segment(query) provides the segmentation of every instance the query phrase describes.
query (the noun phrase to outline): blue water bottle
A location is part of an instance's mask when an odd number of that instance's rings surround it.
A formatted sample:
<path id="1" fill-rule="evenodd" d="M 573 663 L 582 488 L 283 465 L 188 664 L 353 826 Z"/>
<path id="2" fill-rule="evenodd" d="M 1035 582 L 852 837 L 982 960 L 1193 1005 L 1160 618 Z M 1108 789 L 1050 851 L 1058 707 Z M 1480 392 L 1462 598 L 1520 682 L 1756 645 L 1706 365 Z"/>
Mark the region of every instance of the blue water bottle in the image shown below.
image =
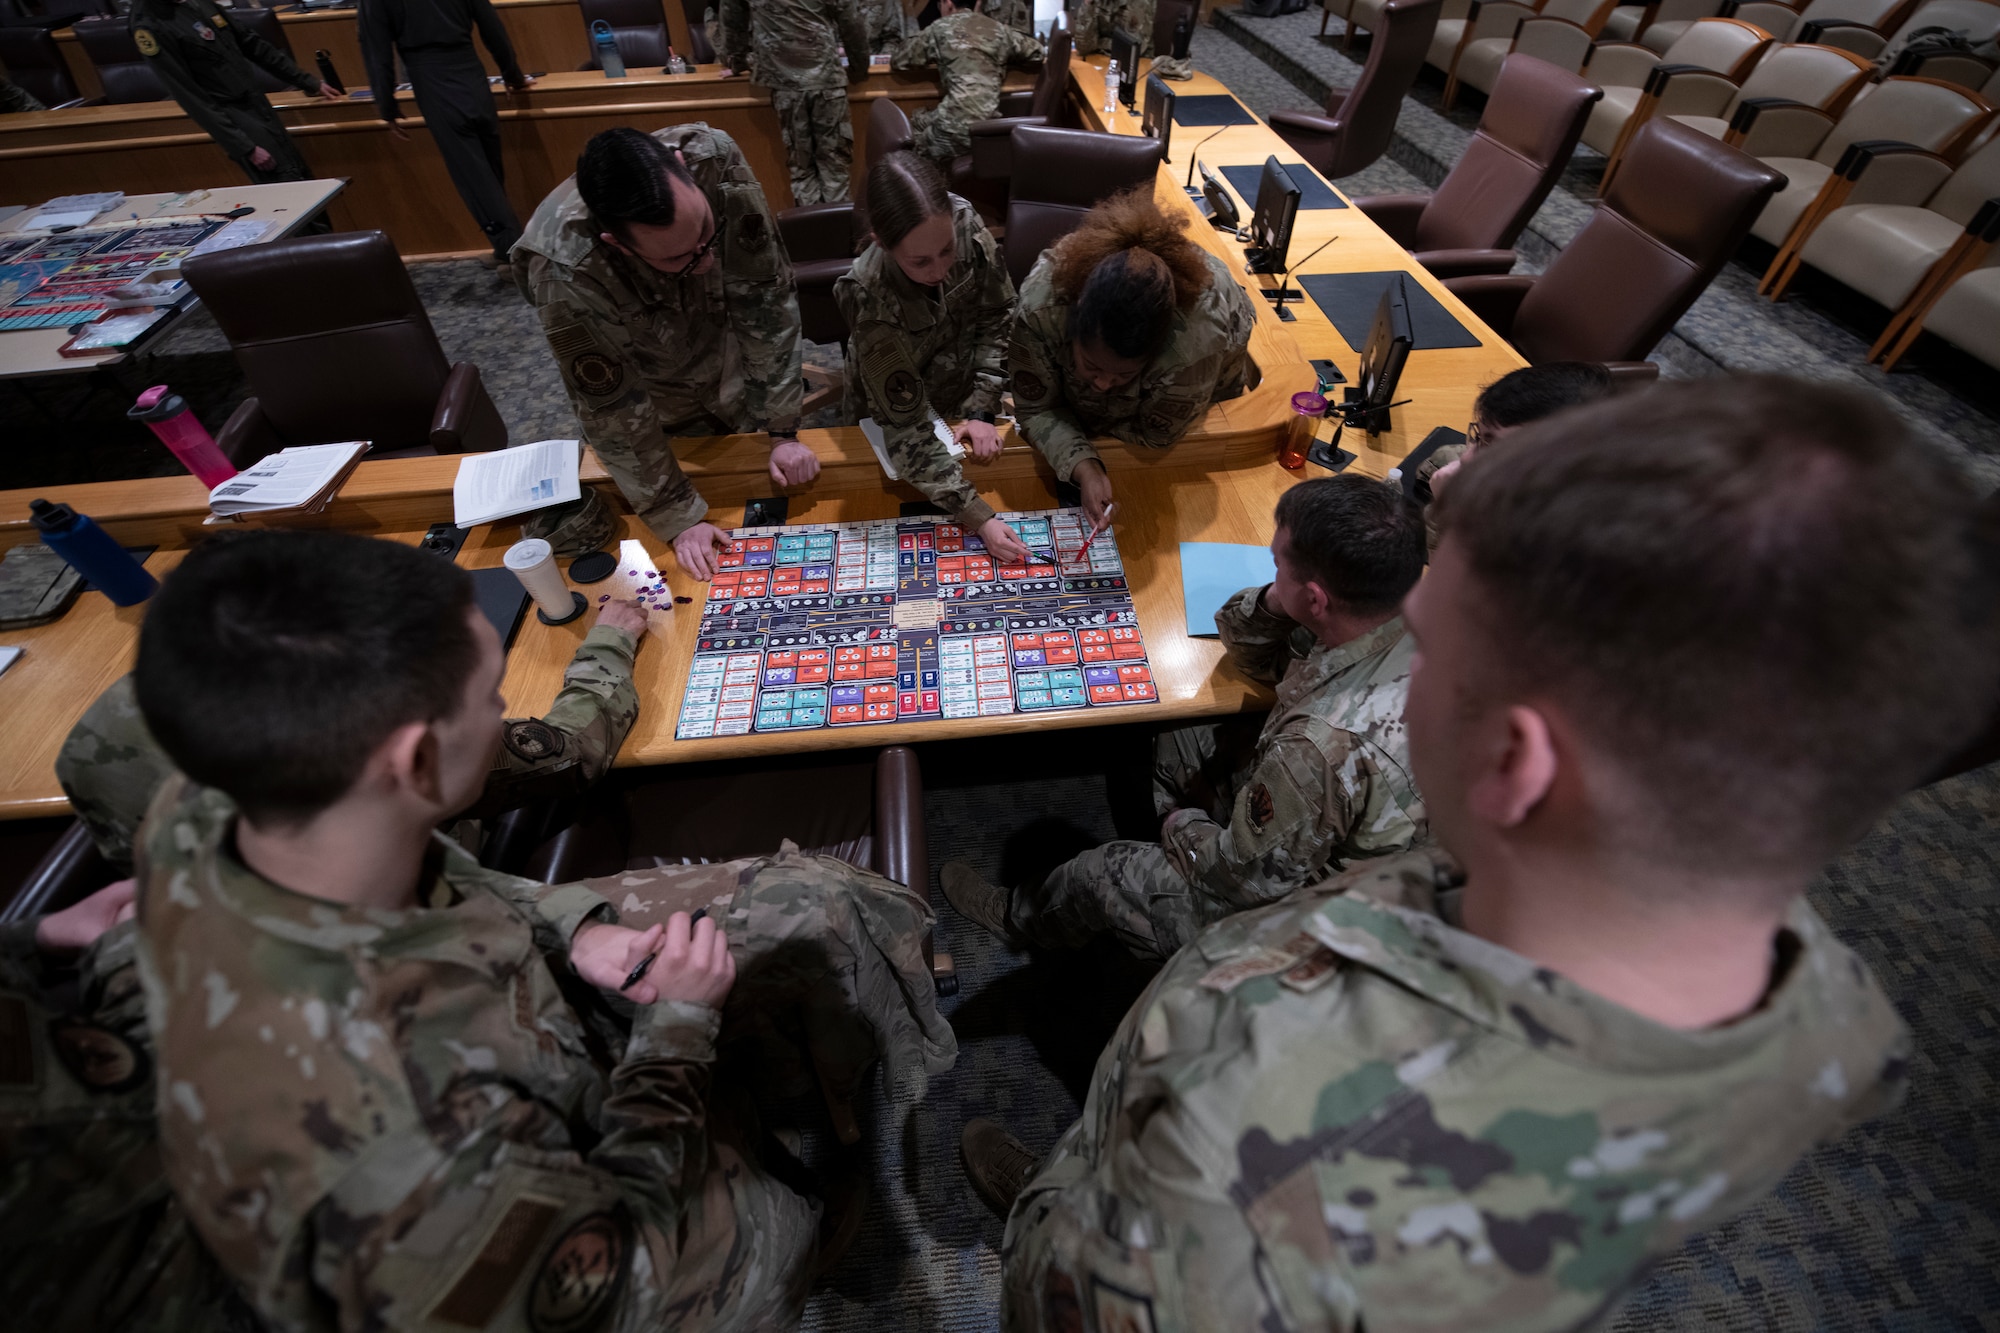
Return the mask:
<path id="1" fill-rule="evenodd" d="M 32 521 L 44 543 L 119 606 L 131 606 L 144 601 L 158 590 L 158 582 L 134 557 L 87 516 L 78 513 L 65 504 L 36 499 L 30 503 Z"/>
<path id="2" fill-rule="evenodd" d="M 615 35 L 608 21 L 600 19 L 591 22 L 591 36 L 600 66 L 607 78 L 627 78 L 627 71 L 622 55 L 617 46 Z"/>

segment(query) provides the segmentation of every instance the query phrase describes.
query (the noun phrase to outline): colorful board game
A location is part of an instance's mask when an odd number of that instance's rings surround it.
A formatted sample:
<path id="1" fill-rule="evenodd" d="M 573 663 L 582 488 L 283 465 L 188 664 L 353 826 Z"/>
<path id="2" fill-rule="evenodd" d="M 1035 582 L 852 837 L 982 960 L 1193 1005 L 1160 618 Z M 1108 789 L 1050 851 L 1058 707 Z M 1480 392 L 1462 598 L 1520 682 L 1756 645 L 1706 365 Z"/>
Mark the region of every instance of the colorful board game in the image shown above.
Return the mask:
<path id="1" fill-rule="evenodd" d="M 1158 696 L 1114 536 L 1107 530 L 1081 553 L 1089 528 L 1079 508 L 1002 515 L 1031 550 L 1030 563 L 1007 567 L 988 554 L 981 539 L 938 516 L 736 530 L 710 585 L 675 737 L 689 739 L 885 723 L 1120 707 L 1155 702 Z"/>
<path id="2" fill-rule="evenodd" d="M 196 219 L 65 233 L 0 242 L 0 332 L 68 326 L 95 318 L 118 303 L 112 293 L 179 264 L 200 242 L 227 225 L 221 219 Z"/>

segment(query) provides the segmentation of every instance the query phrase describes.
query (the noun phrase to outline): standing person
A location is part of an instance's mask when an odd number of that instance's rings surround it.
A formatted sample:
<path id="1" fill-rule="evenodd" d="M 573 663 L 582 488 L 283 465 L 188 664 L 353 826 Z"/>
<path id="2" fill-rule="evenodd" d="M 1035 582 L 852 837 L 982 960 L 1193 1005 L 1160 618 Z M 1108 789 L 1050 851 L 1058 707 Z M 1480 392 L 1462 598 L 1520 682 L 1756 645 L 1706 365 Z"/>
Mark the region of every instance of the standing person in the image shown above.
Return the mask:
<path id="1" fill-rule="evenodd" d="M 890 63 L 895 70 L 909 70 L 935 64 L 941 88 L 940 105 L 917 112 L 911 121 L 914 148 L 945 168 L 959 155 L 970 151 L 970 126 L 995 116 L 1008 65 L 1039 63 L 1044 56 L 1040 41 L 970 8 L 961 9 L 950 0 L 940 0 L 941 17 L 901 46 Z"/>
<path id="2" fill-rule="evenodd" d="M 1109 50 L 1113 31 L 1121 27 L 1137 39 L 1141 57 L 1154 54 L 1151 46 L 1155 21 L 1156 0 L 1078 0 L 1072 23 L 1074 51 L 1081 56 Z"/>
<path id="3" fill-rule="evenodd" d="M 341 100 L 341 94 L 298 66 L 286 54 L 246 28 L 231 24 L 214 0 L 135 0 L 128 16 L 134 43 L 180 106 L 256 184 L 312 179 L 312 173 L 256 81 L 259 68 L 303 91 L 331 102 Z M 330 231 L 330 224 L 321 216 L 310 230 Z"/>
<path id="4" fill-rule="evenodd" d="M 673 546 L 681 566 L 697 579 L 709 579 L 725 535 L 703 520 L 708 507 L 673 455 L 671 436 L 769 431 L 772 444 L 770 475 L 778 487 L 802 486 L 818 476 L 819 460 L 796 436 L 803 401 L 799 317 L 793 271 L 765 197 L 732 138 L 697 121 L 647 134 L 627 127 L 603 131 L 587 142 L 575 175 L 544 199 L 513 252 L 516 282 L 535 308 L 587 440 L 643 522 Z M 574 517 L 550 510 L 551 523 L 566 524 Z"/>
<path id="5" fill-rule="evenodd" d="M 787 152 L 790 181 L 795 207 L 849 200 L 853 137 L 847 87 L 869 77 L 870 35 L 854 0 L 722 0 L 718 59 L 738 75 L 747 72 L 770 91 Z M 843 46 L 848 60 L 843 76 L 838 53 Z"/>
<path id="6" fill-rule="evenodd" d="M 1973 540 L 1974 493 L 1957 467 L 1873 398 L 1822 383 L 1730 375 L 1662 385 L 1551 417 L 1462 471 L 1440 500 L 1444 541 L 1404 608 L 1417 647 L 1406 704 L 1410 754 L 1441 854 L 1381 859 L 1210 928 L 1173 959 L 1134 1006 L 1094 1072 L 1083 1114 L 1024 1190 L 1016 1163 L 1032 1156 L 989 1121 L 964 1136 L 969 1168 L 990 1202 L 1012 1205 L 1003 1251 L 1003 1325 L 1011 1330 L 1076 1328 L 1079 1305 L 1166 1333 L 1194 1330 L 1507 1329 L 1522 1333 L 1602 1327 L 1646 1269 L 1758 1200 L 1811 1148 L 1898 1103 L 1908 1074 L 1909 1037 L 1888 997 L 1805 897 L 1824 865 L 1939 763 L 1992 706 L 1995 590 Z"/>
<path id="7" fill-rule="evenodd" d="M 872 54 L 893 56 L 907 38 L 916 31 L 916 24 L 906 12 L 901 0 L 861 0 L 862 13 Z"/>
<path id="8" fill-rule="evenodd" d="M 852 333 L 847 348 L 850 416 L 869 415 L 881 426 L 886 450 L 899 475 L 946 511 L 967 533 L 977 533 L 994 555 L 1022 561 L 1030 554 L 1017 535 L 979 495 L 933 429 L 933 419 L 955 421 L 954 434 L 979 464 L 996 459 L 1002 447 L 994 423 L 1005 381 L 1002 367 L 1015 292 L 997 245 L 971 205 L 950 193 L 932 163 L 905 150 L 879 160 L 868 178 L 867 209 L 872 241 L 833 291 Z"/>
<path id="9" fill-rule="evenodd" d="M 481 261 L 489 268 L 502 268 L 521 233 L 520 220 L 506 193 L 497 109 L 485 71 L 471 40 L 475 26 L 509 89 L 521 92 L 535 81 L 519 68 L 509 34 L 490 0 L 362 0 L 359 15 L 360 38 L 376 109 L 398 140 L 407 141 L 396 96 L 395 57 L 401 55 L 420 112 L 465 206 L 488 239 L 492 253 Z"/>

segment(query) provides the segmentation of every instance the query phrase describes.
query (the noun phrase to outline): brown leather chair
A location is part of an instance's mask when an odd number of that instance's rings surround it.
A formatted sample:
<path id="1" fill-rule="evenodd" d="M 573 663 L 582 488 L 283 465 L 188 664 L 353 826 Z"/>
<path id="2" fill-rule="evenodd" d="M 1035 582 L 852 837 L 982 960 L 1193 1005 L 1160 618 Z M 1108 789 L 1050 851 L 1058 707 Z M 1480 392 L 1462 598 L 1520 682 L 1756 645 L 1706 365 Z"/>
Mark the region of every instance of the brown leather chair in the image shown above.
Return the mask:
<path id="1" fill-rule="evenodd" d="M 231 25 L 240 25 L 269 43 L 297 63 L 298 59 L 275 8 L 241 5 L 230 10 L 228 18 Z M 261 91 L 267 94 L 298 91 L 290 84 L 285 82 L 261 67 L 256 68 L 256 77 Z"/>
<path id="2" fill-rule="evenodd" d="M 449 364 L 406 270 L 386 234 L 370 231 L 284 240 L 211 254 L 188 261 L 181 272 L 228 338 L 253 392 L 224 425 L 217 443 L 239 468 L 283 447 L 363 439 L 373 441 L 371 456 L 406 456 L 484 451 L 506 447 L 507 429 L 471 363 Z"/>
<path id="3" fill-rule="evenodd" d="M 1302 154 L 1306 161 L 1330 180 L 1350 175 L 1374 163 L 1385 153 L 1392 137 L 1401 104 L 1423 62 L 1444 0 L 1390 0 L 1383 6 L 1383 21 L 1370 46 L 1361 75 L 1352 88 L 1330 92 L 1323 113 L 1280 111 L 1269 117 L 1270 127 Z"/>
<path id="4" fill-rule="evenodd" d="M 0 925 L 16 923 L 66 908 L 125 875 L 126 871 L 104 860 L 97 852 L 85 826 L 77 819 L 62 831 L 0 909 Z"/>
<path id="5" fill-rule="evenodd" d="M 11 80 L 49 108 L 82 104 L 82 96 L 62 56 L 60 45 L 53 35 L 51 20 L 12 21 L 0 26 L 0 63 Z"/>
<path id="6" fill-rule="evenodd" d="M 96 17 L 78 20 L 71 26 L 77 41 L 96 68 L 108 103 L 121 104 L 172 100 L 171 94 L 137 47 L 125 17 Z"/>
<path id="7" fill-rule="evenodd" d="M 579 70 L 600 69 L 590 38 L 591 25 L 598 20 L 606 21 L 611 27 L 617 47 L 627 67 L 635 70 L 644 66 L 664 68 L 670 46 L 669 30 L 660 0 L 579 0 L 587 55 Z"/>
<path id="8" fill-rule="evenodd" d="M 690 33 L 691 51 L 681 53 L 684 58 L 696 64 L 715 64 L 717 59 L 714 49 L 708 40 L 704 20 L 707 5 L 705 0 L 680 0 Z"/>
<path id="9" fill-rule="evenodd" d="M 582 817 L 536 848 L 522 872 L 529 878 L 554 883 L 670 864 L 709 863 L 770 854 L 787 838 L 809 852 L 832 856 L 928 894 L 929 878 L 920 770 L 915 751 L 898 745 L 861 757 L 849 752 L 799 756 L 781 768 L 755 762 L 618 771 L 592 796 Z M 949 954 L 938 954 L 928 938 L 925 947 L 940 994 L 954 994 L 957 984 Z"/>
<path id="10" fill-rule="evenodd" d="M 1511 247 L 1550 191 L 1569 160 L 1600 89 L 1569 72 L 1534 57 L 1516 54 L 1505 61 L 1471 142 L 1435 193 L 1359 197 L 1352 202 L 1439 278 L 1509 272 L 1515 259 Z"/>
<path id="11" fill-rule="evenodd" d="M 1626 163 L 1592 218 L 1541 275 L 1474 276 L 1449 280 L 1446 285 L 1532 363 L 1575 360 L 1604 362 L 1619 379 L 1653 378 L 1658 369 L 1642 360 L 1692 304 L 1741 243 L 1758 212 L 1783 181 L 1782 175 L 1738 150 L 1663 117 L 1643 125 L 1630 142 Z"/>
<path id="12" fill-rule="evenodd" d="M 1158 0 L 1155 9 L 1155 18 L 1150 37 L 1151 44 L 1149 54 L 1156 57 L 1171 56 L 1175 32 L 1184 15 L 1193 15 L 1198 22 L 1198 6 L 1194 0 Z"/>
<path id="13" fill-rule="evenodd" d="M 954 160 L 948 172 L 949 187 L 974 205 L 998 236 L 1002 233 L 1013 167 L 1012 130 L 1019 126 L 1061 126 L 1066 124 L 1068 77 L 1072 47 L 1071 33 L 1065 26 L 1050 33 L 1043 66 L 1035 87 L 1022 104 L 1022 94 L 1003 94 L 999 116 L 972 124 L 970 151 Z"/>
<path id="14" fill-rule="evenodd" d="M 1012 279 L 1018 288 L 1044 250 L 1076 227 L 1092 208 L 1118 192 L 1154 181 L 1162 158 L 1160 142 L 1150 138 L 1038 126 L 1024 126 L 1013 129 L 1014 170 L 1002 247 Z"/>

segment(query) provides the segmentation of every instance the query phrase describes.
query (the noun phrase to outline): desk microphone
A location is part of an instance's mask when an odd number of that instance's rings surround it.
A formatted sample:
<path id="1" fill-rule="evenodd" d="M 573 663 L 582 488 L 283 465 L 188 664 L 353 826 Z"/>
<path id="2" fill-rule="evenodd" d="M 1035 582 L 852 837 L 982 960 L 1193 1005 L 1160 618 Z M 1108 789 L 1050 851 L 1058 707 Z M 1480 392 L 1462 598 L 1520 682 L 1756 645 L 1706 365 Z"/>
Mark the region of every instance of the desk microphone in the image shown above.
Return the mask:
<path id="1" fill-rule="evenodd" d="M 1291 270 L 1308 262 L 1322 251 L 1340 238 L 1337 234 L 1302 259 L 1288 266 L 1283 275 L 1280 288 L 1275 290 L 1263 289 L 1263 294 L 1273 302 L 1282 317 L 1284 314 L 1284 303 L 1290 299 L 1299 299 L 1288 294 L 1289 274 Z"/>
<path id="2" fill-rule="evenodd" d="M 1199 148 L 1232 126 L 1224 125 L 1196 144 L 1194 151 L 1190 155 L 1190 165 L 1184 189 L 1191 197 L 1199 197 L 1202 192 L 1192 185 Z"/>

